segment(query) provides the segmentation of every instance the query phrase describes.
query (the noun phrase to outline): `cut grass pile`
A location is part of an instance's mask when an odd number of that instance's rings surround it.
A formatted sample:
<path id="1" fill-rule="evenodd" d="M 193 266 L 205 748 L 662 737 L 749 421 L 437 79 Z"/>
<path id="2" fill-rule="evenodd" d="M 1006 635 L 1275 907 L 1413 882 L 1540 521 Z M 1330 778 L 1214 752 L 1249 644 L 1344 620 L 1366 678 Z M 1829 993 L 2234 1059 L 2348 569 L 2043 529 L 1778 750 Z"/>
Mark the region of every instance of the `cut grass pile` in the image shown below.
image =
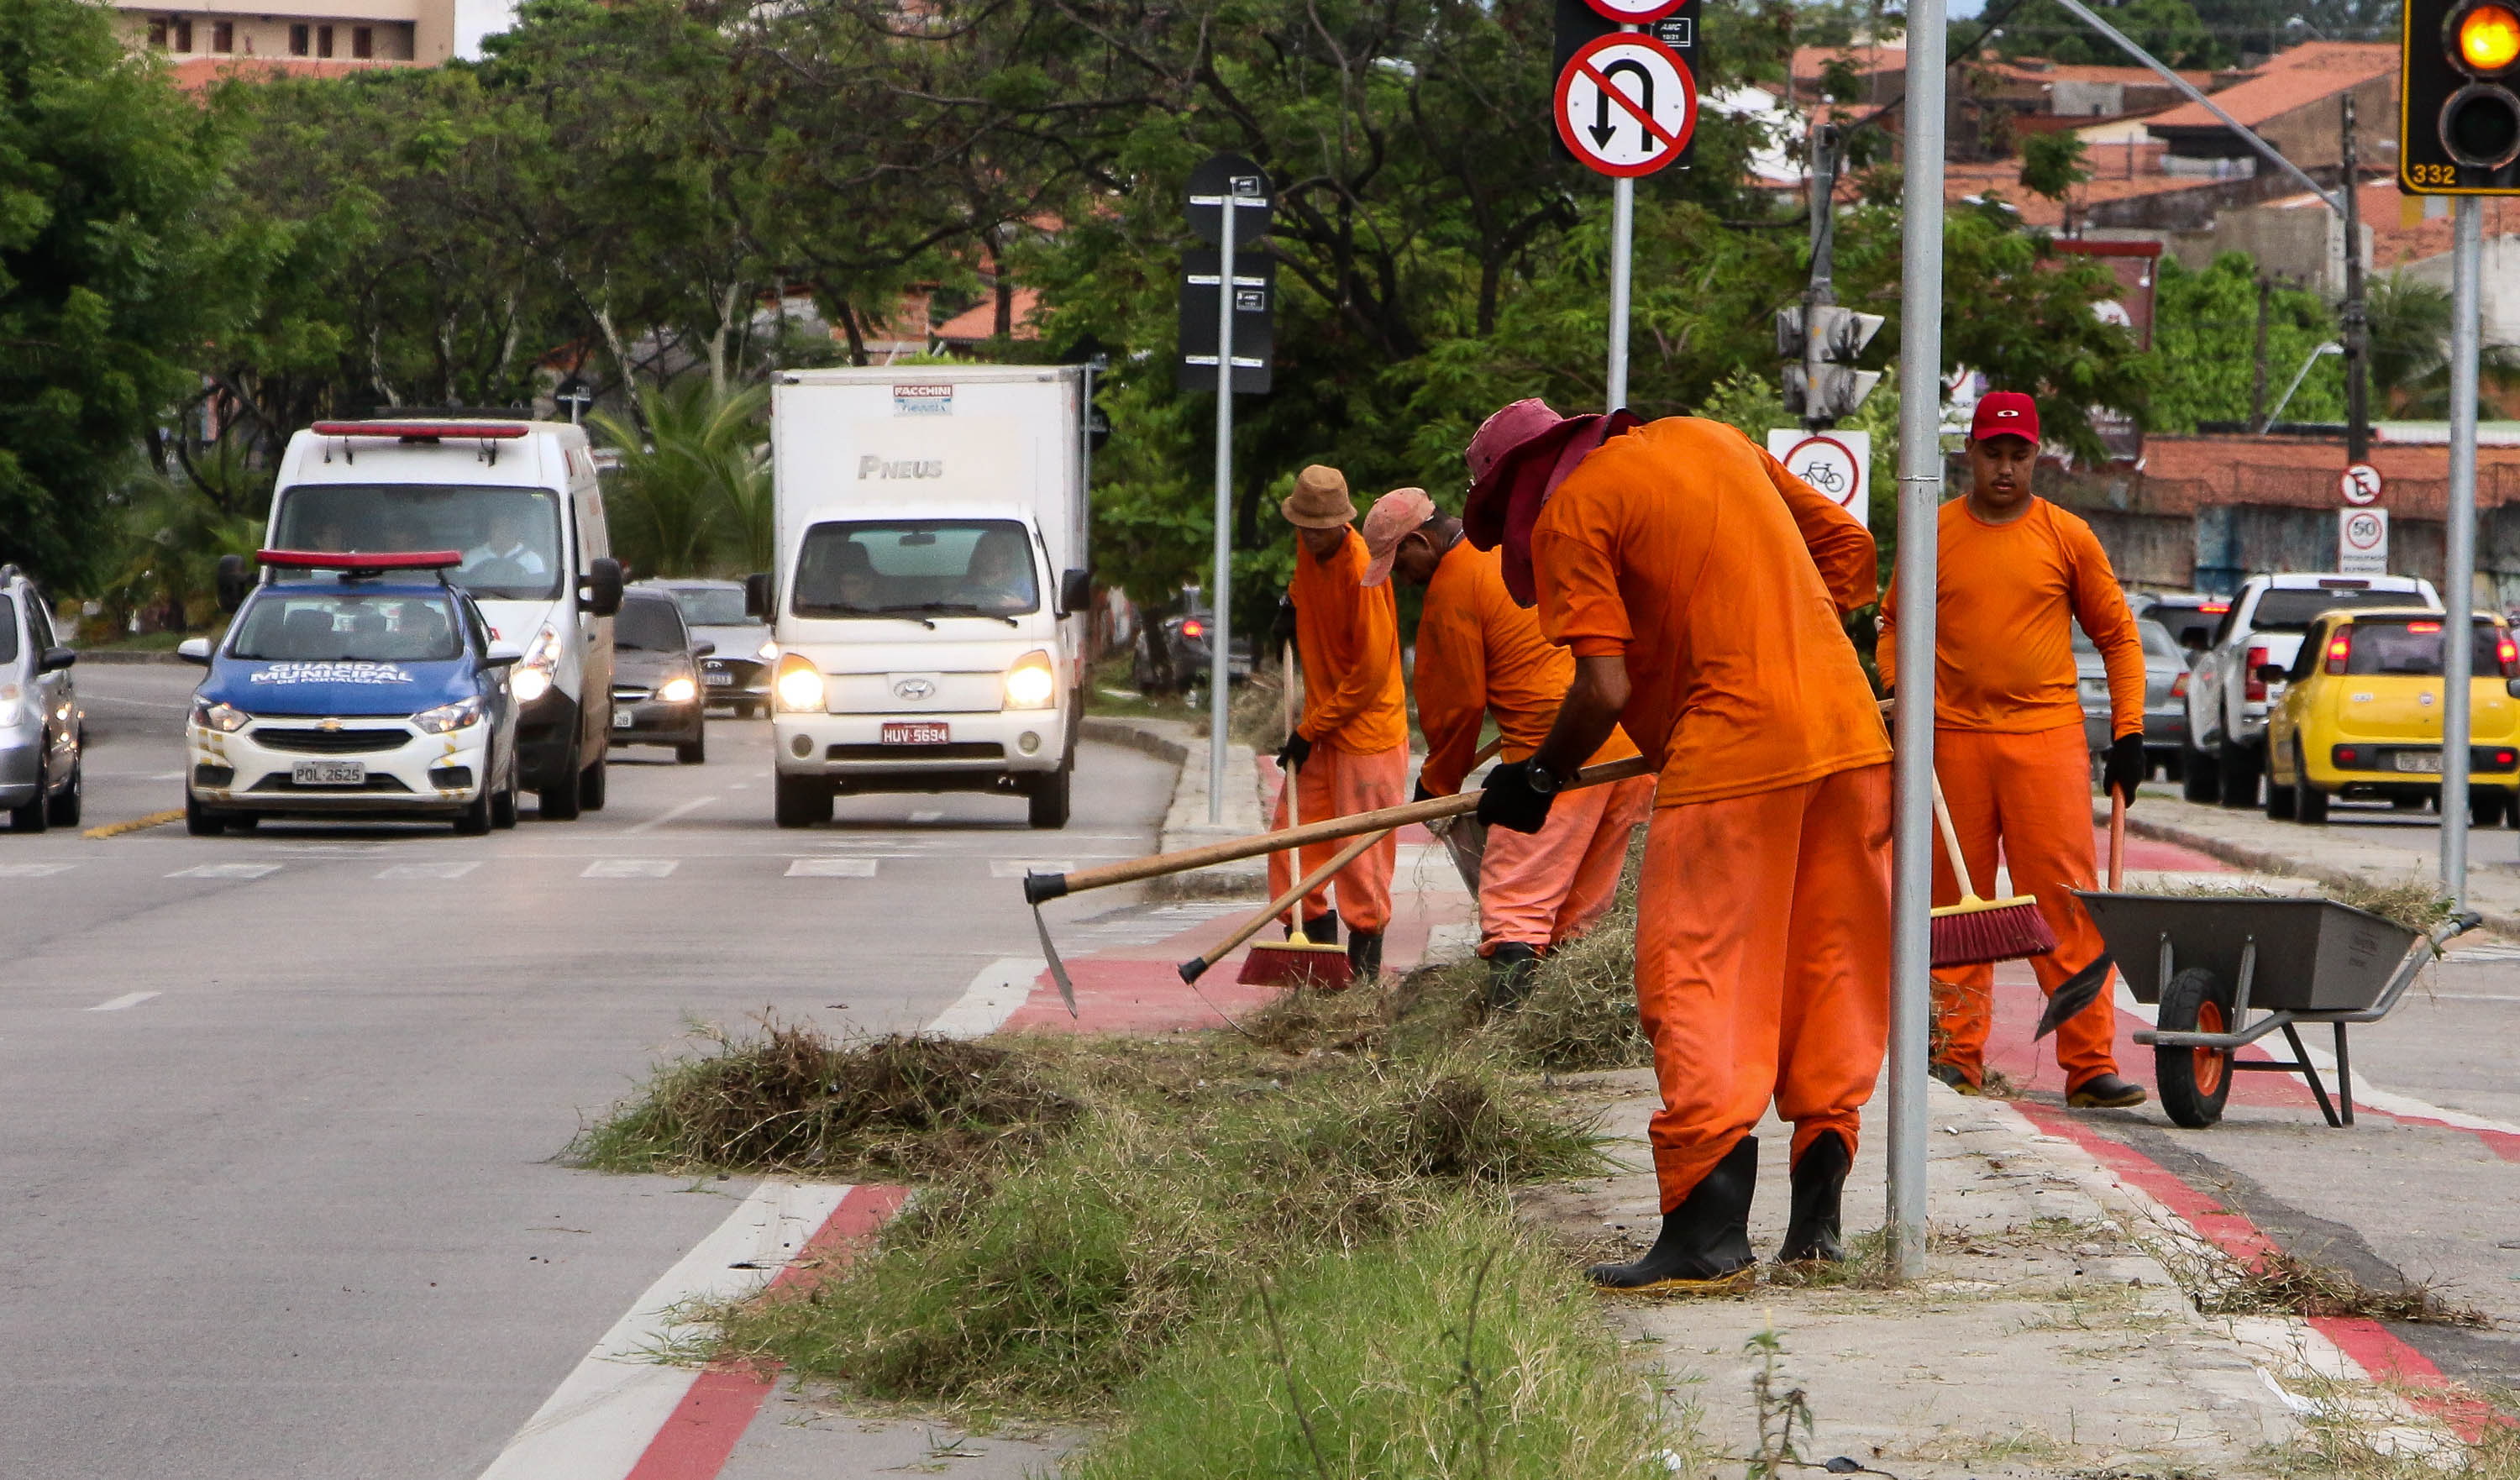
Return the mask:
<path id="1" fill-rule="evenodd" d="M 2249 1263 L 2232 1265 L 2196 1300 L 2201 1312 L 2211 1315 L 2281 1314 L 2309 1318 L 2345 1317 L 2483 1328 L 2492 1326 L 2492 1319 L 2474 1306 L 2451 1298 L 2442 1288 L 2424 1281 L 2403 1281 L 2394 1289 L 2366 1285 L 2349 1272 L 2281 1250 L 2268 1250 Z"/>
<path id="2" fill-rule="evenodd" d="M 2407 879 L 2391 882 L 2344 879 L 2320 882 L 2315 895 L 2375 915 L 2416 933 L 2426 932 L 2450 915 L 2453 906 L 2431 879 Z M 2172 897 L 2252 899 L 2299 898 L 2303 895 L 2253 883 L 2224 883 L 2200 880 L 2152 891 Z"/>

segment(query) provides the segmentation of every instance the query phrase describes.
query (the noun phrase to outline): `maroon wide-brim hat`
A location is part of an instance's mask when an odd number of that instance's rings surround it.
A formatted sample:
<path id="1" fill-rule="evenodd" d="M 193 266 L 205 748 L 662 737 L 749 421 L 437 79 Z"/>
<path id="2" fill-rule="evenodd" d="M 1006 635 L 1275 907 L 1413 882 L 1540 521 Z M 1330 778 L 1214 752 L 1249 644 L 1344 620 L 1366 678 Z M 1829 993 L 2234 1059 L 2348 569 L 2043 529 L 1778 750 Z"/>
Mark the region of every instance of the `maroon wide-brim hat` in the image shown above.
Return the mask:
<path id="1" fill-rule="evenodd" d="M 1608 439 L 1642 424 L 1641 419 L 1623 409 L 1603 415 L 1594 414 L 1560 418 L 1540 426 L 1494 455 L 1484 471 L 1475 473 L 1462 516 L 1465 534 L 1478 550 L 1503 549 L 1502 572 L 1510 595 L 1522 605 L 1531 606 L 1537 599 L 1531 557 L 1531 534 L 1549 498 L 1583 459 Z M 1493 425 L 1507 414 L 1535 403 L 1516 403 L 1490 420 Z"/>

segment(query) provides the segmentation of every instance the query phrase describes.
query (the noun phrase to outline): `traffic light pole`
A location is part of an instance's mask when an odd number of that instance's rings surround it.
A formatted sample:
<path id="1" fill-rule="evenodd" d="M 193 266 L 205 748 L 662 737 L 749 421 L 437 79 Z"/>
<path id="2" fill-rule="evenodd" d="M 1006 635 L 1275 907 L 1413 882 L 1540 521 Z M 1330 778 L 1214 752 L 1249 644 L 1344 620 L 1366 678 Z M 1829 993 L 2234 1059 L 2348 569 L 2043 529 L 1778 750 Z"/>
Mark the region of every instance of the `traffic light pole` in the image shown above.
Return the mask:
<path id="1" fill-rule="evenodd" d="M 1213 587 L 1210 623 L 1211 668 L 1208 820 L 1210 827 L 1221 826 L 1229 744 L 1231 600 L 1233 424 L 1236 244 L 1238 208 L 1230 186 L 1218 210 L 1221 218 L 1218 309 L 1218 347 L 1216 390 Z"/>
<path id="2" fill-rule="evenodd" d="M 2349 463 L 2360 464 L 2367 460 L 2369 433 L 2368 401 L 2368 340 L 2359 205 L 2359 165 L 2356 102 L 2350 90 L 2341 99 L 2342 141 L 2341 146 L 2343 215 L 2345 238 L 2345 295 L 2340 310 L 2341 339 L 2344 347 L 2347 394 L 2347 449 Z"/>
<path id="3" fill-rule="evenodd" d="M 2465 909 L 2471 713 L 2473 575 L 2476 507 L 2477 398 L 2480 330 L 2481 204 L 2474 195 L 2455 199 L 2450 408 L 2450 472 L 2446 525 L 2446 569 L 2442 598 L 2447 615 L 2443 625 L 2444 710 L 2440 816 L 2442 888 L 2457 908 Z"/>

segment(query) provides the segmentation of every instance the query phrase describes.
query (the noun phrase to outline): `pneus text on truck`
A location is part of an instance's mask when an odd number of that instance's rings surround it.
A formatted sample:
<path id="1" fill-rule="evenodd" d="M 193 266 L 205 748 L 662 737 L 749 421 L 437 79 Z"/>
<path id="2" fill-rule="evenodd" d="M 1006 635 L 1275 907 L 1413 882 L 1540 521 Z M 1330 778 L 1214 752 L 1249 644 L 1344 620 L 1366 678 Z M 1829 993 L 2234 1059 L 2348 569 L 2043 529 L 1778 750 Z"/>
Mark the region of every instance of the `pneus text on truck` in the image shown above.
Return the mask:
<path id="1" fill-rule="evenodd" d="M 776 570 L 747 580 L 747 605 L 771 623 L 778 651 L 772 694 L 778 825 L 800 828 L 828 821 L 835 793 L 980 791 L 1027 798 L 1032 827 L 1066 825 L 1082 695 L 1088 582 L 1083 372 L 1073 367 L 950 367 L 788 372 L 772 387 Z"/>

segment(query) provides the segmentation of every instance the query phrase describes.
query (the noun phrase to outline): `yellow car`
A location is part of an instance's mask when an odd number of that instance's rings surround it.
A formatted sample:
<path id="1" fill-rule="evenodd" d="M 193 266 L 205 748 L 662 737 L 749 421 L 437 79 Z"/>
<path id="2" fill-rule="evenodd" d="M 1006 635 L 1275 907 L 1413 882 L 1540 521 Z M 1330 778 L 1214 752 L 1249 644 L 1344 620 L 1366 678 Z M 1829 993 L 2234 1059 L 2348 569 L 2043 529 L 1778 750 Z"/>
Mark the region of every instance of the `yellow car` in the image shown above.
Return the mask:
<path id="1" fill-rule="evenodd" d="M 2441 767 L 2443 611 L 2409 606 L 2329 610 L 2314 618 L 2289 668 L 2265 665 L 2257 677 L 2286 685 L 2269 722 L 2266 810 L 2270 819 L 2325 822 L 2330 797 L 2384 799 L 2404 810 L 2438 804 Z M 2512 680 L 2520 675 L 2520 649 L 2501 618 L 2480 611 L 2475 614 L 2471 699 L 2470 814 L 2475 826 L 2491 826 L 2510 816 L 2520 826 L 2512 801 L 2520 785 L 2520 701 L 2513 698 Z"/>

